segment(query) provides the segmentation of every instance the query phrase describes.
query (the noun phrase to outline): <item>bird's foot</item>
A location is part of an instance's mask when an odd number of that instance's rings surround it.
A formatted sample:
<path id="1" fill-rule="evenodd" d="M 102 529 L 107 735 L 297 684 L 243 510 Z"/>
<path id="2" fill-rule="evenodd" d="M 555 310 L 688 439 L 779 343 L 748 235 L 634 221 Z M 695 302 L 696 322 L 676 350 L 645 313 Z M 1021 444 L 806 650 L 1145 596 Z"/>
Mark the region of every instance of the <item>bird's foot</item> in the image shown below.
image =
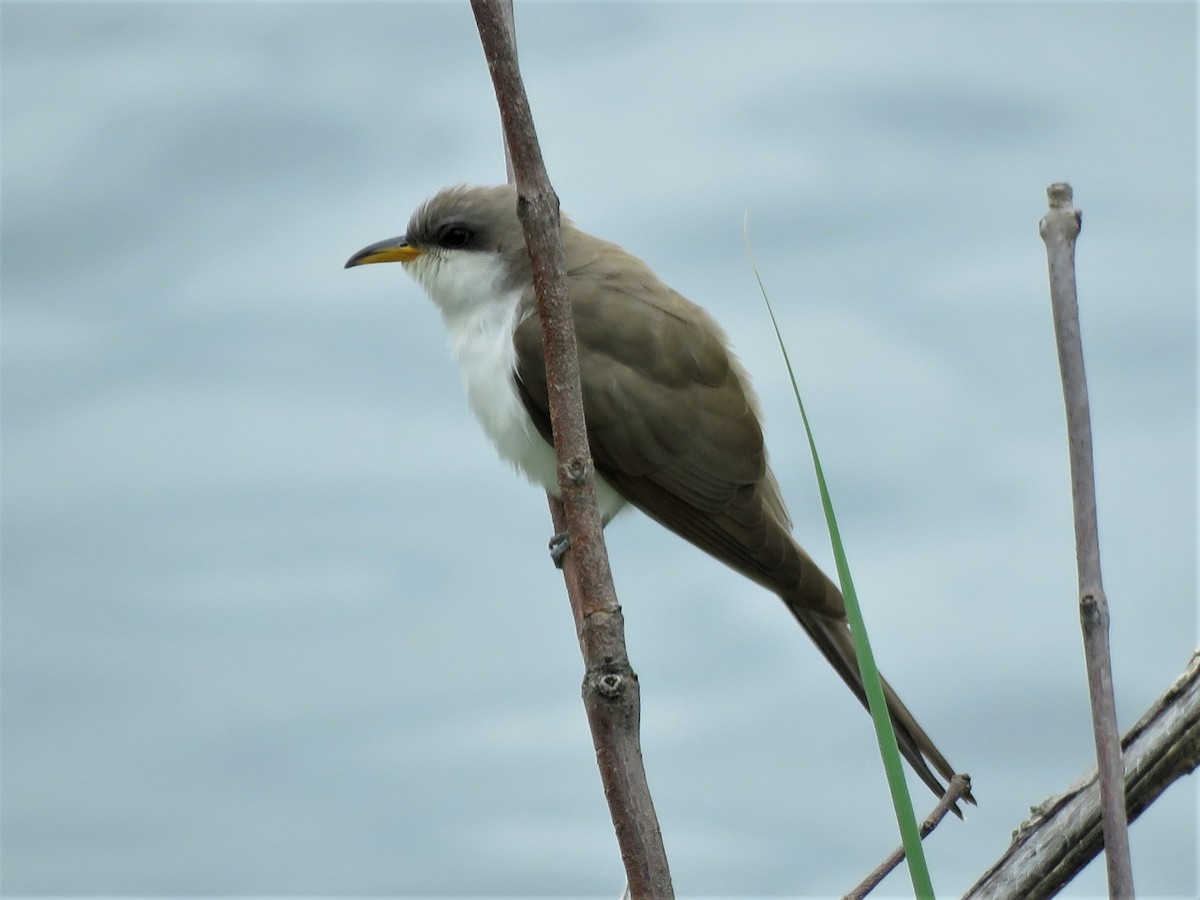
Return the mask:
<path id="1" fill-rule="evenodd" d="M 556 533 L 552 536 L 549 542 L 550 557 L 556 568 L 562 570 L 564 557 L 571 545 L 570 534 L 566 531 Z"/>

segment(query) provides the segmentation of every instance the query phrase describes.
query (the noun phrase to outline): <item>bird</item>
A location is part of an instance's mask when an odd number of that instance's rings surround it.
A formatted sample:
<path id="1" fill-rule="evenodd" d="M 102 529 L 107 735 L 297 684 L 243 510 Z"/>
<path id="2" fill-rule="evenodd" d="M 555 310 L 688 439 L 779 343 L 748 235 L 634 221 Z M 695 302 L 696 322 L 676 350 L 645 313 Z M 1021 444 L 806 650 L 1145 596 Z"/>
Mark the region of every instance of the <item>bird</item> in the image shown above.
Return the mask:
<path id="1" fill-rule="evenodd" d="M 793 538 L 791 520 L 767 457 L 760 407 L 746 370 L 731 350 L 727 335 L 709 313 L 662 282 L 645 262 L 617 245 L 579 230 L 565 214 L 560 220 L 568 294 L 575 325 L 584 411 L 601 518 L 606 525 L 625 508 L 633 507 L 744 576 L 777 594 L 817 648 L 862 704 L 867 705 L 841 592 Z M 541 331 L 515 186 L 459 186 L 441 190 L 416 208 L 403 235 L 374 243 L 353 254 L 344 267 L 398 261 L 430 298 L 444 319 L 452 354 L 459 364 L 469 407 L 503 459 L 554 496 L 559 495 Z M 901 752 L 919 778 L 940 798 L 956 772 L 886 680 L 884 693 Z"/>

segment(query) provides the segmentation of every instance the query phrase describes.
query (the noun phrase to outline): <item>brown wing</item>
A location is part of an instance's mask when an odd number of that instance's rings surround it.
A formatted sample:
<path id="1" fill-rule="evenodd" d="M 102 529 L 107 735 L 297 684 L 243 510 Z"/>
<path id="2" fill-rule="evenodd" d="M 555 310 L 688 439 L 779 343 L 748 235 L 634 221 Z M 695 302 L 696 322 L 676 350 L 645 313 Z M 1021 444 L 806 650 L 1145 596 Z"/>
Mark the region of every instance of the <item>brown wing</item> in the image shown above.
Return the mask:
<path id="1" fill-rule="evenodd" d="M 791 538 L 788 516 L 768 466 L 756 404 L 744 372 L 728 350 L 720 328 L 702 309 L 665 286 L 643 263 L 616 247 L 571 229 L 566 235 L 569 290 L 574 313 L 589 440 L 597 471 L 633 505 L 703 550 L 774 591 L 793 596 L 811 594 L 811 608 L 829 615 L 842 615 L 840 596 Z M 545 439 L 552 441 L 540 329 L 531 298 L 526 296 L 514 337 L 517 363 L 516 382 L 526 407 Z M 813 590 L 800 589 L 807 580 Z"/>
<path id="2" fill-rule="evenodd" d="M 767 461 L 757 406 L 744 371 L 727 349 L 722 330 L 702 309 L 662 284 L 644 264 L 615 247 L 569 228 L 564 229 L 569 294 L 574 312 L 588 437 L 596 469 L 625 499 L 665 526 L 738 571 L 779 594 L 817 646 L 865 707 L 866 702 L 840 593 L 792 538 L 787 513 Z M 517 387 L 526 408 L 544 438 L 552 443 L 541 335 L 532 296 L 524 297 L 514 335 Z M 945 791 L 928 764 L 950 779 L 954 770 L 885 681 L 888 704 L 903 754 L 936 795 Z"/>

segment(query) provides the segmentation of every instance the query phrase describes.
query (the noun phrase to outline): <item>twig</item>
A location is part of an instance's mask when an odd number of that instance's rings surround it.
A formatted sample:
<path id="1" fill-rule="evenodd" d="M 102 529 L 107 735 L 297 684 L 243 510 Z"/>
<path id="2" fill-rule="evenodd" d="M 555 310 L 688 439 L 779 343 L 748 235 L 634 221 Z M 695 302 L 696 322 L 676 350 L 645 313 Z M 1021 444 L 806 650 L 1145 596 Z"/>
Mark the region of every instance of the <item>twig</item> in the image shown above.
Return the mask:
<path id="1" fill-rule="evenodd" d="M 964 895 L 964 900 L 1040 900 L 1053 896 L 1105 847 L 1101 826 L 1100 798 L 1095 767 L 1063 794 L 1053 796 L 1032 808 L 1033 816 L 1015 832 L 1011 846 Z M 1200 763 L 1200 650 L 1175 682 L 1147 711 L 1123 739 L 1125 768 L 1124 794 L 1131 819 L 1136 819 L 1177 779 L 1194 771 Z"/>
<path id="2" fill-rule="evenodd" d="M 1109 610 L 1101 579 L 1090 414 L 1076 294 L 1074 248 L 1081 225 L 1081 213 L 1073 208 L 1070 184 L 1058 183 L 1048 186 L 1049 210 L 1038 226 L 1047 249 L 1054 321 L 1066 409 L 1080 596 L 1080 612 L 1101 789 L 1109 894 L 1111 898 L 1133 898 L 1134 892 L 1123 786 L 1123 772 L 1116 714 L 1109 643 Z"/>
<path id="3" fill-rule="evenodd" d="M 508 151 L 518 191 L 518 208 L 531 261 L 545 351 L 551 422 L 556 446 L 562 504 L 550 498 L 555 531 L 569 531 L 572 546 L 565 558 L 564 573 L 585 665 L 583 695 L 600 771 L 628 881 L 628 889 L 634 898 L 668 898 L 673 896 L 667 860 L 642 761 L 639 732 L 640 698 L 637 679 L 626 654 L 622 613 L 613 586 L 594 489 L 593 468 L 585 427 L 574 327 L 567 292 L 558 203 L 545 168 L 515 54 L 511 8 L 501 0 L 472 0 L 472 7 L 498 101 Z"/>
<path id="4" fill-rule="evenodd" d="M 944 795 L 940 799 L 931 813 L 919 826 L 919 836 L 923 840 L 933 831 L 958 800 L 970 791 L 970 778 L 964 774 L 956 774 L 951 780 Z M 905 851 L 902 844 L 890 855 L 854 889 L 845 896 L 842 900 L 862 900 L 894 869 L 905 859 Z"/>

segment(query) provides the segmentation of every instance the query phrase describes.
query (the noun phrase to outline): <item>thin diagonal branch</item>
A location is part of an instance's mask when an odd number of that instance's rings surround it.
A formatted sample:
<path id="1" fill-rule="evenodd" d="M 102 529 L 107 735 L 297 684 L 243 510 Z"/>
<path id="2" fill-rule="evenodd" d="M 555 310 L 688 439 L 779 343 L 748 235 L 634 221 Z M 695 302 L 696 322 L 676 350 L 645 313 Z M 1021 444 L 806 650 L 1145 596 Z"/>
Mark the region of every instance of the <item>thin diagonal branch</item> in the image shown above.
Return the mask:
<path id="1" fill-rule="evenodd" d="M 1101 825 L 1101 802 L 1096 771 L 1094 767 L 1063 794 L 1051 796 L 1033 808 L 1033 816 L 1016 830 L 1011 846 L 964 895 L 964 900 L 1042 900 L 1053 896 L 1078 874 L 1105 846 Z M 1193 772 L 1200 763 L 1200 651 L 1196 651 L 1185 670 L 1126 735 L 1123 741 L 1125 771 L 1124 794 L 1130 818 L 1135 819 L 1179 778 Z"/>
<path id="2" fill-rule="evenodd" d="M 951 780 L 944 795 L 940 799 L 931 813 L 919 826 L 919 836 L 922 841 L 932 832 L 951 809 L 955 807 L 956 802 L 970 792 L 970 778 L 963 774 L 956 774 Z M 894 851 L 854 889 L 845 896 L 842 900 L 862 900 L 883 881 L 883 879 L 905 859 L 905 851 L 903 844 Z"/>
<path id="3" fill-rule="evenodd" d="M 602 780 L 633 898 L 668 898 L 673 896 L 667 860 L 642 761 L 639 732 L 640 698 L 637 679 L 626 654 L 622 614 L 612 581 L 595 494 L 593 466 L 585 426 L 575 333 L 567 292 L 558 203 L 543 162 L 516 56 L 511 5 L 503 0 L 472 0 L 472 7 L 496 93 L 518 198 L 518 208 L 531 261 L 545 353 L 550 413 L 556 451 L 562 504 L 550 498 L 556 531 L 567 530 L 572 544 L 565 558 L 564 573 L 585 665 L 583 694 Z"/>
<path id="4" fill-rule="evenodd" d="M 1055 183 L 1047 189 L 1050 207 L 1039 228 L 1047 249 L 1054 320 L 1066 410 L 1076 540 L 1081 619 L 1100 780 L 1110 898 L 1133 898 L 1134 891 L 1123 786 L 1123 772 L 1115 706 L 1109 642 L 1109 610 L 1101 578 L 1090 414 L 1076 294 L 1074 256 L 1075 242 L 1081 228 L 1081 213 L 1072 207 L 1072 190 L 1069 184 Z"/>

